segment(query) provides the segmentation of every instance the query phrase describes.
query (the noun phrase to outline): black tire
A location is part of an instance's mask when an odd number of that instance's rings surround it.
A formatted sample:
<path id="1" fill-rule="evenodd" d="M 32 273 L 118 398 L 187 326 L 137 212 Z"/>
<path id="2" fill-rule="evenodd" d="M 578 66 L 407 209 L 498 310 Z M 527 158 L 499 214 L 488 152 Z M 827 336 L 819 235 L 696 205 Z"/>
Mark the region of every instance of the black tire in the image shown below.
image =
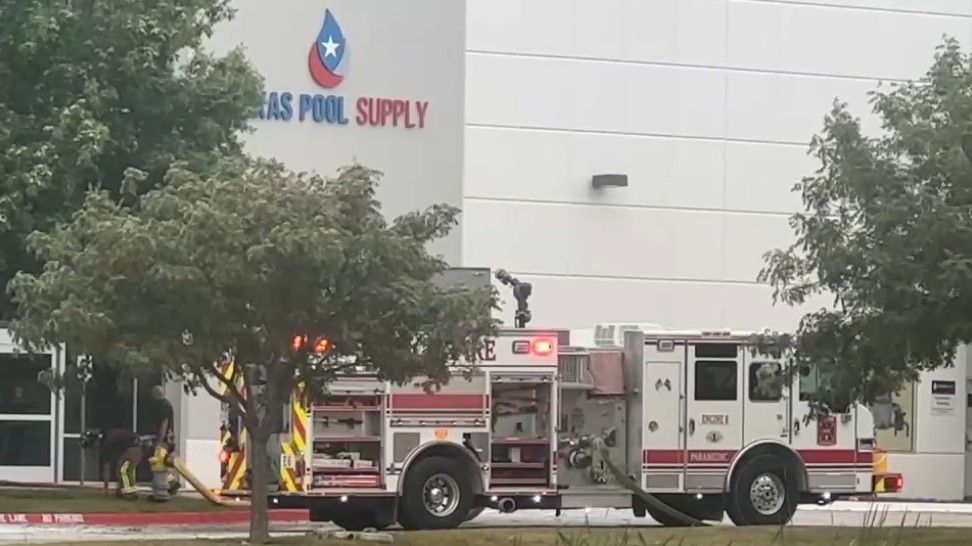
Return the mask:
<path id="1" fill-rule="evenodd" d="M 769 525 L 783 525 L 791 520 L 796 510 L 798 491 L 796 476 L 789 472 L 783 459 L 777 456 L 759 455 L 743 463 L 741 467 L 735 471 L 731 479 L 727 505 L 727 512 L 731 520 L 738 526 Z M 763 486 L 762 507 L 758 508 L 755 504 L 751 491 L 758 480 Z M 780 491 L 783 495 L 782 502 L 777 498 Z"/>
<path id="2" fill-rule="evenodd" d="M 456 528 L 465 521 L 473 507 L 473 497 L 471 487 L 461 465 L 449 457 L 433 456 L 421 460 L 412 465 L 405 478 L 403 495 L 400 503 L 399 522 L 405 529 L 413 530 L 432 529 L 449 529 Z M 442 487 L 435 487 L 438 491 L 446 490 L 446 496 L 449 500 L 441 513 L 433 513 L 426 507 L 425 490 L 427 485 L 433 487 L 436 483 L 426 483 L 433 479 Z"/>

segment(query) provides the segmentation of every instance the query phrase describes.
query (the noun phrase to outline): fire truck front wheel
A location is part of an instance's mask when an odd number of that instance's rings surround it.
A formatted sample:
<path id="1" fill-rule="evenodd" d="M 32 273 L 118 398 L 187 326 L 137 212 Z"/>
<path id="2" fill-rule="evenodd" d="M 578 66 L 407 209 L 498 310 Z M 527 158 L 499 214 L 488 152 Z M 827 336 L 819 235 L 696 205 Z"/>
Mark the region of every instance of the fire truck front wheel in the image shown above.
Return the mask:
<path id="1" fill-rule="evenodd" d="M 461 464 L 449 457 L 433 456 L 417 461 L 409 470 L 405 480 L 403 495 L 400 504 L 399 523 L 408 530 L 428 529 L 448 529 L 457 527 L 465 521 L 473 506 L 473 496 L 470 484 Z"/>
<path id="2" fill-rule="evenodd" d="M 795 477 L 787 471 L 786 464 L 778 456 L 760 455 L 745 462 L 733 475 L 726 509 L 731 520 L 738 526 L 755 525 L 781 525 L 789 522 L 795 512 L 797 505 L 797 483 Z"/>

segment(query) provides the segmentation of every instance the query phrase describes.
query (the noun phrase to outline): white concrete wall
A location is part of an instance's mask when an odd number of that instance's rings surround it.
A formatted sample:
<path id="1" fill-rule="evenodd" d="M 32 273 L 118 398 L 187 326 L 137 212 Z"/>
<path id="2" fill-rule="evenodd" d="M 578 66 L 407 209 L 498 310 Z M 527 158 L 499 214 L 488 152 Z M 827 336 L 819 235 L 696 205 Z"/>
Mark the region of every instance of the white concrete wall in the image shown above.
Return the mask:
<path id="1" fill-rule="evenodd" d="M 435 203 L 461 204 L 463 133 L 464 3 L 453 0 L 410 0 L 406 2 L 388 2 L 381 0 L 279 0 L 233 0 L 237 18 L 218 27 L 209 45 L 218 52 L 242 45 L 250 61 L 264 78 L 266 92 L 293 93 L 295 116 L 288 121 L 254 119 L 255 132 L 245 138 L 248 153 L 281 161 L 292 169 L 334 177 L 338 168 L 357 162 L 385 173 L 377 195 L 389 217 L 425 208 Z M 313 81 L 308 69 L 308 52 L 318 35 L 327 9 L 341 27 L 346 42 L 343 60 L 344 79 L 336 88 L 324 89 Z M 428 102 L 425 127 L 358 125 L 356 103 L 359 98 L 399 99 Z M 343 97 L 347 124 L 329 124 L 297 119 L 298 97 L 303 94 Z M 450 238 L 433 247 L 456 263 L 461 259 L 459 227 Z"/>
<path id="2" fill-rule="evenodd" d="M 502 267 L 535 284 L 531 304 L 535 323 L 582 329 L 597 322 L 646 321 L 673 327 L 791 328 L 802 310 L 772 306 L 769 288 L 755 283 L 764 252 L 793 240 L 786 218 L 802 206 L 791 186 L 817 167 L 805 151 L 837 97 L 851 105 L 870 134 L 880 129 L 867 104 L 867 94 L 882 81 L 902 81 L 923 75 L 944 33 L 972 44 L 972 2 L 963 0 L 503 0 L 467 0 L 466 134 L 464 188 L 463 266 Z M 956 368 L 927 374 L 916 388 L 916 453 L 890 455 L 891 470 L 905 473 L 905 498 L 959 499 L 963 497 L 966 365 L 963 357 Z M 958 387 L 956 416 L 931 415 L 931 380 L 954 379 Z M 592 174 L 627 173 L 630 186 L 598 191 L 589 188 Z M 502 318 L 511 321 L 510 303 Z"/>
<path id="3" fill-rule="evenodd" d="M 800 315 L 798 310 L 772 307 L 769 289 L 754 282 L 765 252 L 792 240 L 786 217 L 801 206 L 791 186 L 816 166 L 806 155 L 807 145 L 837 96 L 851 104 L 872 133 L 879 125 L 868 114 L 866 94 L 881 81 L 917 78 L 930 63 L 934 47 L 946 33 L 972 43 L 972 3 L 966 1 L 880 0 L 837 1 L 699 0 L 467 0 L 466 134 L 464 188 L 463 265 L 501 267 L 534 282 L 534 323 L 580 328 L 599 321 L 642 320 L 673 326 L 791 327 Z M 627 173 L 630 187 L 596 191 L 589 189 L 592 174 Z"/>

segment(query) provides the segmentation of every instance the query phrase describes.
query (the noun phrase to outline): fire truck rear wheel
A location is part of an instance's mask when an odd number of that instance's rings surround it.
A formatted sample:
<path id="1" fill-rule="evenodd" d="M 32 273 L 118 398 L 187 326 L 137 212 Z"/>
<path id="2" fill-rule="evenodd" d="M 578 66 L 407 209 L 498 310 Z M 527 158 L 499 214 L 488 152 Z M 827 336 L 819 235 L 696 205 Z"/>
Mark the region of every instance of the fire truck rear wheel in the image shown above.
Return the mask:
<path id="1" fill-rule="evenodd" d="M 797 483 L 795 477 L 788 473 L 785 462 L 778 457 L 769 455 L 759 455 L 745 462 L 733 475 L 727 505 L 727 511 L 731 520 L 738 526 L 759 525 L 781 525 L 789 522 L 795 512 L 797 505 Z"/>
<path id="2" fill-rule="evenodd" d="M 405 479 L 404 490 L 400 505 L 399 522 L 403 527 L 410 530 L 429 529 L 449 529 L 457 527 L 465 521 L 473 507 L 472 489 L 461 465 L 450 457 L 434 456 L 416 462 L 409 470 Z"/>

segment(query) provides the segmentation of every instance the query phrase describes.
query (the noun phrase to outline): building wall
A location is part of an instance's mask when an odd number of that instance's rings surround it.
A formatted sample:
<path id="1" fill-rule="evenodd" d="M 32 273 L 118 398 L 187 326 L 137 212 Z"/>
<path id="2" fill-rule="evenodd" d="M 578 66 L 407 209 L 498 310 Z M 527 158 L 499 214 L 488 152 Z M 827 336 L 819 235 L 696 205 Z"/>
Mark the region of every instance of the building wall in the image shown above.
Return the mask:
<path id="1" fill-rule="evenodd" d="M 972 3 L 955 0 L 925 1 L 613 0 L 468 0 L 467 11 L 466 145 L 463 196 L 463 265 L 501 267 L 534 282 L 533 310 L 536 323 L 579 328 L 600 321 L 639 320 L 681 327 L 785 328 L 795 325 L 799 311 L 772 306 L 769 288 L 755 283 L 764 252 L 792 241 L 786 217 L 801 206 L 790 187 L 816 167 L 805 151 L 836 96 L 852 105 L 856 113 L 867 115 L 866 94 L 882 81 L 919 77 L 944 33 L 972 43 Z M 590 190 L 590 176 L 600 173 L 626 173 L 630 187 Z M 876 131 L 876 120 L 865 115 L 865 128 Z"/>
<path id="2" fill-rule="evenodd" d="M 315 88 L 306 69 L 306 51 L 318 30 L 325 7 L 333 11 L 345 32 L 353 59 L 346 81 L 333 92 L 349 97 L 393 97 L 430 101 L 430 125 L 422 131 L 259 120 L 246 144 L 252 153 L 282 160 L 292 168 L 329 174 L 354 159 L 388 173 L 379 195 L 391 215 L 443 201 L 463 206 L 462 228 L 439 249 L 457 266 L 503 268 L 534 284 L 534 324 L 579 328 L 599 322 L 640 321 L 675 327 L 789 328 L 798 320 L 801 310 L 772 306 L 769 288 L 755 283 L 763 252 L 792 241 L 786 218 L 801 205 L 789 188 L 816 166 L 805 150 L 836 97 L 851 104 L 871 133 L 879 127 L 867 113 L 866 94 L 878 84 L 918 77 L 944 33 L 972 43 L 972 4 L 962 0 L 645 0 L 413 0 L 407 3 L 313 0 L 271 10 L 259 0 L 237 0 L 238 19 L 217 32 L 212 45 L 219 51 L 242 43 L 255 66 L 266 76 L 268 91 L 332 93 Z M 926 480 L 921 470 L 960 467 L 964 450 L 948 435 L 961 436 L 963 424 L 942 425 L 924 414 L 923 383 L 916 392 L 915 453 L 891 455 L 892 469 L 906 472 L 906 497 L 957 498 L 959 479 Z M 196 414 L 216 415 L 214 403 L 205 397 L 183 401 L 184 448 L 191 468 L 215 468 L 217 423 Z M 602 173 L 627 173 L 630 187 L 592 191 L 589 177 Z"/>
<path id="3" fill-rule="evenodd" d="M 968 362 L 969 354 L 968 347 L 961 347 L 952 367 L 924 373 L 914 387 L 914 402 L 912 423 L 914 434 L 914 445 L 912 453 L 889 453 L 889 470 L 904 474 L 904 490 L 895 496 L 908 499 L 961 500 L 965 497 L 966 481 L 972 478 L 965 473 L 966 445 L 966 411 Z M 933 395 L 932 388 L 934 382 L 955 382 L 955 395 Z"/>
<path id="4" fill-rule="evenodd" d="M 254 155 L 281 160 L 291 169 L 331 176 L 341 167 L 357 162 L 385 173 L 378 195 L 388 216 L 395 216 L 442 202 L 458 206 L 461 201 L 463 138 L 463 107 L 465 3 L 448 0 L 410 0 L 406 2 L 343 0 L 286 0 L 270 3 L 263 0 L 235 0 L 236 19 L 219 27 L 210 43 L 215 52 L 242 45 L 249 60 L 264 77 L 267 93 L 292 93 L 294 113 L 290 120 L 254 119 L 254 133 L 246 137 L 247 150 Z M 327 90 L 314 82 L 308 69 L 308 49 L 314 44 L 329 9 L 347 40 L 341 68 L 345 79 L 336 87 Z M 413 128 L 406 128 L 403 116 L 395 126 L 390 116 L 385 126 L 358 125 L 358 99 L 407 100 Z M 310 115 L 299 120 L 299 96 L 303 94 L 342 97 L 347 124 L 315 123 Z M 456 263 L 461 260 L 459 228 L 452 237 L 434 248 Z M 428 103 L 423 127 L 418 127 L 416 101 Z"/>
<path id="5" fill-rule="evenodd" d="M 535 284 L 531 304 L 535 323 L 582 329 L 598 322 L 643 321 L 672 327 L 793 328 L 802 312 L 772 305 L 770 289 L 755 282 L 765 252 L 793 241 L 786 218 L 802 206 L 791 186 L 817 166 L 805 153 L 836 98 L 849 103 L 871 135 L 880 127 L 868 107 L 866 94 L 880 84 L 916 78 L 925 72 L 944 33 L 972 44 L 972 3 L 959 0 L 568 0 L 468 0 L 467 13 L 466 147 L 463 195 L 463 265 L 501 267 Z M 912 452 L 891 454 L 891 469 L 906 474 L 904 498 L 962 499 L 965 460 L 965 357 L 952 369 L 926 374 L 915 388 Z M 957 381 L 956 413 L 947 417 L 932 414 L 930 385 L 933 379 Z M 592 174 L 627 173 L 630 186 L 596 191 L 589 186 Z M 512 321 L 512 296 L 502 287 L 507 303 L 502 318 Z"/>

